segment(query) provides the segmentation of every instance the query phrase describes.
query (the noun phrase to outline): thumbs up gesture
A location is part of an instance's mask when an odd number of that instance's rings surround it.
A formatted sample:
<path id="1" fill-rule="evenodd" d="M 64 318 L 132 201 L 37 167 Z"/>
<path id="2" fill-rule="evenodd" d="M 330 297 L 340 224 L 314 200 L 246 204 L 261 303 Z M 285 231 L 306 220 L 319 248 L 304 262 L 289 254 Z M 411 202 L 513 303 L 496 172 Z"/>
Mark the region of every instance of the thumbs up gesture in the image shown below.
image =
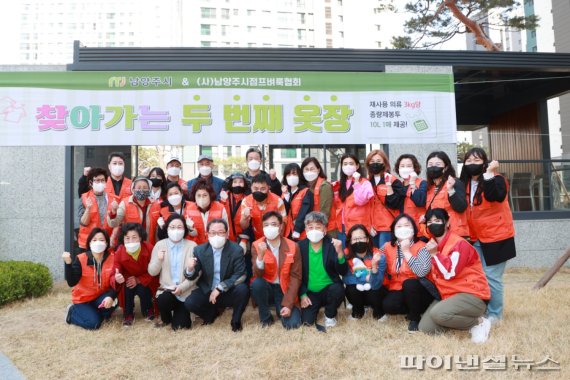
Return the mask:
<path id="1" fill-rule="evenodd" d="M 161 229 L 164 227 L 165 223 L 164 219 L 162 218 L 164 217 L 160 217 L 157 219 L 157 223 Z"/>
<path id="2" fill-rule="evenodd" d="M 62 257 L 63 261 L 67 264 L 71 264 L 72 262 L 72 260 L 70 252 L 64 252 L 62 255 Z"/>
<path id="3" fill-rule="evenodd" d="M 228 199 L 228 195 L 226 191 L 222 190 L 221 192 L 220 190 L 220 199 L 223 203 L 224 202 Z"/>
<path id="4" fill-rule="evenodd" d="M 111 204 L 111 210 L 112 214 L 116 214 L 118 209 L 119 205 L 115 199 Z"/>
<path id="5" fill-rule="evenodd" d="M 116 268 L 115 271 L 115 279 L 116 283 L 120 284 L 124 283 L 125 280 L 122 274 L 120 273 L 118 268 Z"/>
<path id="6" fill-rule="evenodd" d="M 158 252 L 157 257 L 160 261 L 163 261 L 166 253 L 166 250 L 162 250 Z"/>
<path id="7" fill-rule="evenodd" d="M 194 224 L 193 220 L 189 217 L 187 217 L 185 221 L 186 221 L 186 224 L 189 230 L 194 230 Z"/>
<path id="8" fill-rule="evenodd" d="M 446 183 L 446 187 L 448 191 L 452 189 L 454 186 L 456 182 L 455 178 L 451 176 L 449 176 L 447 181 Z"/>

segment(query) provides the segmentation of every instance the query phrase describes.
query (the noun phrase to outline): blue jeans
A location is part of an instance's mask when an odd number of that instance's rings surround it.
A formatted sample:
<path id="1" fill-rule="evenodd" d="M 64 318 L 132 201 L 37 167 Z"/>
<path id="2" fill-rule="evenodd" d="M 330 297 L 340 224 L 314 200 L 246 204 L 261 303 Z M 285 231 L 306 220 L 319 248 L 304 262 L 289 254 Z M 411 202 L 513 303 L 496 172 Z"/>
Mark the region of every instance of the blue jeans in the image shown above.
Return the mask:
<path id="1" fill-rule="evenodd" d="M 301 314 L 299 309 L 295 307 L 292 308 L 290 317 L 281 317 L 280 312 L 282 307 L 283 293 L 279 284 L 272 284 L 261 278 L 255 278 L 251 286 L 251 293 L 258 307 L 260 320 L 262 322 L 272 319 L 272 317 L 270 309 L 272 304 L 275 306 L 276 314 L 281 320 L 283 327 L 289 330 L 297 328 L 301 325 Z"/>
<path id="2" fill-rule="evenodd" d="M 377 235 L 373 237 L 373 241 L 374 247 L 378 248 L 382 248 L 383 247 L 385 243 L 390 241 L 392 236 L 390 231 L 377 231 Z"/>
<path id="3" fill-rule="evenodd" d="M 116 307 L 112 307 L 108 309 L 102 308 L 98 308 L 99 306 L 107 296 L 107 294 L 103 294 L 96 299 L 92 301 L 84 303 L 74 304 L 72 307 L 71 312 L 70 323 L 91 330 L 99 329 L 104 318 L 109 318 Z"/>
<path id="4" fill-rule="evenodd" d="M 503 280 L 503 276 L 506 265 L 506 261 L 492 266 L 487 266 L 484 257 L 481 246 L 479 241 L 475 241 L 474 246 L 478 253 L 491 291 L 491 297 L 487 309 L 486 317 L 493 317 L 498 319 L 502 319 L 504 302 L 503 291 L 504 287 Z"/>

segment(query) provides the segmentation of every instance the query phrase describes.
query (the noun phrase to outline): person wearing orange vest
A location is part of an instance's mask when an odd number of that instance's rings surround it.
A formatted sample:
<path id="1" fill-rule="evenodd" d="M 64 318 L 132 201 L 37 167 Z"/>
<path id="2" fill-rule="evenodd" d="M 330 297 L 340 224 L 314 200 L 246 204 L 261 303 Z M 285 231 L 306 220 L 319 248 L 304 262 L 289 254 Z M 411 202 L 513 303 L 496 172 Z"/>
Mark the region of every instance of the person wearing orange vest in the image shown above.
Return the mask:
<path id="1" fill-rule="evenodd" d="M 191 240 L 195 241 L 198 245 L 203 244 L 208 242 L 206 227 L 209 222 L 215 219 L 222 219 L 228 222 L 228 217 L 224 205 L 217 201 L 214 189 L 206 179 L 198 179 L 195 183 L 190 191 L 190 201 L 184 213 L 185 219 L 190 232 L 189 235 Z"/>
<path id="2" fill-rule="evenodd" d="M 124 176 L 126 158 L 124 154 L 120 152 L 111 152 L 108 157 L 108 164 L 109 176 L 106 183 L 105 191 L 107 194 L 114 195 L 122 199 L 131 195 L 131 180 Z M 88 174 L 92 167 L 85 167 L 82 175 L 78 181 L 78 193 L 79 197 L 90 190 L 88 180 Z"/>
<path id="3" fill-rule="evenodd" d="M 419 325 L 420 331 L 427 333 L 435 333 L 450 329 L 469 330 L 471 334 L 471 340 L 475 343 L 484 343 L 488 338 L 492 323 L 484 316 L 491 294 L 478 253 L 465 239 L 450 231 L 450 217 L 446 210 L 439 208 L 427 210 L 426 216 L 427 224 L 430 234 L 434 237 L 425 245 L 432 257 L 432 268 L 430 276 L 439 292 L 441 300 L 434 300 L 423 315 Z"/>
<path id="4" fill-rule="evenodd" d="M 241 216 L 241 205 L 244 198 L 250 191 L 249 183 L 242 173 L 236 172 L 225 179 L 224 190 L 220 190 L 220 201 L 224 206 L 228 217 L 229 231 L 229 239 L 237 243 L 242 247 L 244 254 L 247 253 L 247 247 L 250 238 L 248 233 L 242 229 L 240 224 Z"/>
<path id="5" fill-rule="evenodd" d="M 430 281 L 425 278 L 431 270 L 431 256 L 425 247 L 425 243 L 417 239 L 418 229 L 413 219 L 408 214 L 400 214 L 391 225 L 391 240 L 383 246 L 382 251 L 386 257 L 386 270 L 385 275 L 388 279 L 388 292 L 383 301 L 383 309 L 388 314 L 406 314 L 409 321 L 408 332 L 412 333 L 418 331 L 418 327 L 421 317 L 434 298 L 430 293 L 428 289 L 424 287 L 422 281 Z"/>
<path id="6" fill-rule="evenodd" d="M 288 330 L 298 328 L 301 324 L 301 315 L 298 305 L 298 291 L 301 283 L 302 271 L 300 252 L 297 244 L 293 241 L 282 236 L 283 218 L 278 212 L 272 211 L 264 214 L 262 222 L 265 237 L 256 241 L 252 244 L 252 264 L 255 277 L 251 285 L 251 293 L 258 307 L 260 320 L 263 327 L 267 327 L 273 324 L 274 320 L 270 310 L 271 305 L 275 305 L 277 317 L 281 320 L 282 326 Z"/>
<path id="7" fill-rule="evenodd" d="M 471 238 L 480 257 L 491 291 L 491 297 L 487 310 L 487 317 L 493 323 L 499 321 L 503 314 L 503 276 L 507 261 L 517 256 L 514 237 L 515 233 L 511 211 L 508 200 L 508 184 L 505 178 L 496 172 L 500 164 L 496 161 L 489 161 L 486 152 L 480 148 L 472 148 L 465 155 L 461 178 L 467 185 L 468 216 Z"/>
<path id="8" fill-rule="evenodd" d="M 108 225 L 113 228 L 118 227 L 123 223 L 137 223 L 141 224 L 147 233 L 150 234 L 151 225 L 150 214 L 153 202 L 149 199 L 152 182 L 147 178 L 143 176 L 138 176 L 133 181 L 131 186 L 132 196 L 125 198 L 118 204 L 115 202 L 112 203 L 107 218 Z"/>
<path id="9" fill-rule="evenodd" d="M 245 230 L 251 227 L 254 240 L 258 240 L 263 237 L 262 216 L 269 211 L 276 211 L 280 213 L 284 219 L 284 223 L 286 223 L 287 213 L 283 200 L 278 196 L 269 191 L 269 183 L 267 177 L 262 173 L 253 177 L 251 185 L 252 194 L 248 195 L 242 202 L 241 209 L 241 217 L 240 224 L 243 230 Z"/>
<path id="10" fill-rule="evenodd" d="M 180 176 L 182 168 L 182 164 L 179 158 L 175 157 L 171 157 L 166 165 L 167 183 L 175 183 L 179 184 L 185 194 L 189 190 L 188 187 L 187 181 L 181 178 Z"/>
<path id="11" fill-rule="evenodd" d="M 81 202 L 78 208 L 78 215 L 80 224 L 78 236 L 78 240 L 79 252 L 84 252 L 88 249 L 87 238 L 93 228 L 97 227 L 105 229 L 110 236 L 113 230 L 107 223 L 106 216 L 111 204 L 120 200 L 116 195 L 105 193 L 105 186 L 107 179 L 107 174 L 104 168 L 93 168 L 89 170 L 88 181 L 91 190 L 81 195 Z"/>
<path id="12" fill-rule="evenodd" d="M 419 225 L 421 216 L 425 215 L 426 210 L 425 208 L 427 196 L 427 181 L 418 177 L 421 172 L 421 165 L 415 156 L 411 154 L 403 154 L 396 160 L 395 167 L 395 172 L 402 180 L 403 186 L 406 194 L 403 205 L 402 213 L 410 215 L 416 224 Z"/>
<path id="13" fill-rule="evenodd" d="M 167 185 L 166 180 L 166 176 L 162 168 L 158 167 L 154 167 L 150 170 L 147 178 L 152 182 L 151 193 L 149 198 L 152 202 L 157 201 L 161 202 L 166 200 L 166 187 Z"/>
<path id="14" fill-rule="evenodd" d="M 287 229 L 284 236 L 296 241 L 306 238 L 304 224 L 304 218 L 309 212 L 313 211 L 314 205 L 313 206 L 314 198 L 312 193 L 307 186 L 307 183 L 301 175 L 301 169 L 297 163 L 291 163 L 286 165 L 283 172 L 282 189 L 282 198 L 284 201 L 288 217 L 286 225 Z"/>
<path id="15" fill-rule="evenodd" d="M 153 245 L 158 241 L 167 238 L 167 232 L 164 227 L 166 221 L 172 214 L 185 215 L 186 211 L 189 206 L 190 202 L 184 200 L 183 191 L 178 183 L 171 182 L 168 185 L 165 192 L 166 200 L 153 202 L 151 208 L 150 215 L 149 242 Z"/>
<path id="16" fill-rule="evenodd" d="M 313 211 L 318 211 L 324 214 L 329 221 L 327 228 L 327 235 L 333 238 L 337 237 L 338 233 L 335 216 L 336 216 L 336 209 L 334 205 L 334 194 L 332 186 L 326 179 L 327 179 L 323 169 L 318 160 L 314 157 L 306 157 L 301 164 L 301 169 L 304 179 L 306 180 L 310 190 L 313 194 L 314 198 L 313 205 Z"/>
<path id="17" fill-rule="evenodd" d="M 465 238 L 469 238 L 469 229 L 466 210 L 467 206 L 464 183 L 460 179 L 456 178 L 456 173 L 447 154 L 441 151 L 436 151 L 429 154 L 426 161 L 428 186 L 426 204 L 426 210 L 437 208 L 442 208 L 446 210 L 450 217 L 450 226 L 452 232 Z M 429 237 L 429 233 L 426 229 L 424 216 L 419 218 L 422 225 L 422 234 Z"/>
<path id="18" fill-rule="evenodd" d="M 389 160 L 386 154 L 380 149 L 370 151 L 365 160 L 365 165 L 368 171 L 370 181 L 375 192 L 372 202 L 370 217 L 371 217 L 371 227 L 370 231 L 373 238 L 374 247 L 380 248 L 391 239 L 390 227 L 395 216 L 399 214 L 405 198 L 405 192 L 401 182 L 390 173 L 391 169 Z"/>
<path id="19" fill-rule="evenodd" d="M 378 249 L 374 248 L 372 238 L 367 230 L 363 225 L 357 224 L 348 231 L 346 255 L 348 266 L 348 270 L 343 276 L 343 280 L 346 286 L 345 292 L 347 300 L 352 304 L 351 318 L 356 319 L 361 319 L 364 315 L 366 305 L 371 306 L 374 319 L 380 319 L 384 316 L 384 312 L 382 308 L 382 301 L 386 293 L 386 289 L 382 286 L 386 262 L 385 256 Z"/>
<path id="20" fill-rule="evenodd" d="M 96 227 L 92 229 L 87 239 L 88 250 L 76 256 L 73 261 L 70 252 L 64 252 L 62 256 L 65 266 L 65 278 L 68 284 L 72 288 L 72 304 L 68 306 L 68 310 L 66 318 L 66 323 L 76 325 L 86 329 L 94 330 L 99 328 L 104 320 L 109 320 L 115 308 L 116 292 L 111 286 L 111 279 L 113 275 L 114 256 L 110 249 L 110 241 L 109 236 L 105 230 Z"/>
<path id="21" fill-rule="evenodd" d="M 340 163 L 341 170 L 340 181 L 335 182 L 333 186 L 335 201 L 336 215 L 334 216 L 336 220 L 336 225 L 339 231 L 338 238 L 342 243 L 344 249 L 346 246 L 346 233 L 354 224 L 363 224 L 371 233 L 371 214 L 373 201 L 371 201 L 375 194 L 371 184 L 368 180 L 362 177 L 362 169 L 359 162 L 358 157 L 350 153 L 346 153 L 341 156 Z"/>

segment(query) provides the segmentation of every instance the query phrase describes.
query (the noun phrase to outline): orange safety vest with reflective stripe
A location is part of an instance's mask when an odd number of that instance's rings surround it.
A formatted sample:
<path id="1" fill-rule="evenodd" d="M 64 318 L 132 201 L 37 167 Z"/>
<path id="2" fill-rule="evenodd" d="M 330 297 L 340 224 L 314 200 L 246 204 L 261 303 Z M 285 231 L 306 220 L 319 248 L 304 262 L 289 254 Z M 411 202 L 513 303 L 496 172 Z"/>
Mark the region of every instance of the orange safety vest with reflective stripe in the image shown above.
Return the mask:
<path id="1" fill-rule="evenodd" d="M 399 214 L 399 209 L 390 209 L 386 204 L 387 188 L 386 184 L 379 184 L 374 188 L 375 196 L 371 199 L 372 203 L 372 209 L 370 213 L 371 220 L 370 223 L 373 228 L 377 231 L 389 231 L 394 218 Z"/>
<path id="2" fill-rule="evenodd" d="M 110 281 L 111 276 L 114 276 L 113 267 L 114 269 L 114 254 L 111 252 L 104 262 L 101 269 L 101 282 L 99 283 L 96 273 L 95 265 L 87 266 L 88 258 L 87 253 L 80 253 L 77 257 L 81 264 L 82 273 L 81 278 L 77 284 L 72 288 L 72 302 L 75 304 L 89 302 L 94 300 L 101 295 L 109 290 L 111 286 Z"/>
<path id="3" fill-rule="evenodd" d="M 81 200 L 85 208 L 85 212 L 89 212 L 90 216 L 90 221 L 88 225 L 84 226 L 80 224 L 78 236 L 78 244 L 80 248 L 87 249 L 86 242 L 91 231 L 95 228 L 103 228 L 111 237 L 113 229 L 107 225 L 107 220 L 106 209 L 105 212 L 104 223 L 101 225 L 98 205 L 93 190 L 90 191 L 81 195 Z M 114 201 L 120 202 L 118 197 L 113 194 L 107 194 L 107 203 L 108 207 Z M 86 205 L 87 199 L 90 199 L 93 205 L 89 211 L 87 210 Z"/>
<path id="4" fill-rule="evenodd" d="M 403 282 L 409 279 L 417 278 L 416 274 L 410 268 L 405 257 L 402 258 L 399 272 L 396 272 L 397 254 L 397 246 L 392 246 L 391 242 L 386 242 L 383 248 L 384 253 L 386 257 L 386 273 L 389 277 L 388 282 L 388 289 L 391 291 L 397 291 L 402 290 Z M 415 241 L 410 248 L 410 251 L 413 256 L 417 257 L 418 252 L 425 246 L 425 243 L 421 241 Z"/>
<path id="5" fill-rule="evenodd" d="M 218 219 L 222 218 L 224 206 L 220 202 L 212 201 L 208 213 L 208 217 L 206 226 L 202 217 L 202 213 L 199 209 L 195 202 L 188 202 L 185 209 L 184 215 L 185 219 L 190 218 L 194 223 L 194 228 L 197 232 L 197 236 L 188 236 L 187 239 L 194 241 L 199 245 L 208 242 L 208 237 L 206 231 L 206 227 L 207 223 L 214 219 Z"/>
<path id="6" fill-rule="evenodd" d="M 251 208 L 251 223 L 254 235 L 255 241 L 263 237 L 264 237 L 263 230 L 262 219 L 264 214 L 270 211 L 274 211 L 279 212 L 279 205 L 280 197 L 270 192 L 269 191 L 266 201 L 266 206 L 264 210 L 261 210 L 257 201 L 253 197 L 253 195 L 249 195 L 243 200 L 242 205 L 243 206 Z"/>
<path id="7" fill-rule="evenodd" d="M 284 295 L 287 291 L 290 280 L 291 267 L 294 262 L 294 260 L 296 249 L 296 243 L 289 239 L 285 238 L 288 249 L 284 262 L 279 265 L 275 256 L 269 247 L 267 247 L 263 258 L 264 264 L 264 268 L 263 279 L 269 283 L 273 283 L 279 274 L 279 284 Z M 266 241 L 264 237 L 255 241 L 253 244 L 257 252 L 260 252 L 259 244 Z M 297 301 L 296 297 L 295 303 Z"/>
<path id="8" fill-rule="evenodd" d="M 408 187 L 405 199 L 404 200 L 404 205 L 403 212 L 408 215 L 412 217 L 416 224 L 419 225 L 419 220 L 422 215 L 425 215 L 426 211 L 425 207 L 419 206 L 416 205 L 411 198 L 412 192 L 410 187 Z M 415 183 L 417 192 L 423 179 L 417 178 L 416 177 Z"/>
<path id="9" fill-rule="evenodd" d="M 318 177 L 314 190 L 314 206 L 313 211 L 320 211 L 320 192 L 321 186 L 325 179 Z M 334 193 L 333 198 L 331 202 L 331 208 L 329 214 L 329 218 L 328 222 L 327 231 L 331 231 L 337 229 L 336 222 L 336 210 L 334 198 Z"/>
<path id="10" fill-rule="evenodd" d="M 445 184 L 442 182 L 439 192 L 435 194 L 435 186 L 429 186 L 427 193 L 426 207 L 430 207 L 431 209 L 442 208 L 448 212 L 450 219 L 450 231 L 460 236 L 469 237 L 469 227 L 467 219 L 467 212 L 457 213 L 459 212 L 454 211 L 448 199 L 448 192 Z"/>
<path id="11" fill-rule="evenodd" d="M 120 191 L 118 198 L 121 200 L 128 197 L 132 195 L 131 188 L 132 182 L 129 178 L 125 177 L 123 177 L 123 179 Z M 105 188 L 105 192 L 110 195 L 117 197 L 115 193 L 114 188 L 111 177 L 108 177 L 107 182 Z"/>
<path id="12" fill-rule="evenodd" d="M 458 293 L 466 293 L 471 294 L 483 300 L 490 300 L 490 289 L 479 256 L 473 247 L 472 253 L 474 261 L 471 265 L 466 266 L 454 277 L 449 280 L 445 280 L 438 268 L 434 258 L 432 261 L 432 269 L 429 276 L 439 290 L 442 300 L 444 300 Z M 453 253 L 453 249 L 458 242 L 467 240 L 453 233 L 448 232 L 450 235 L 440 254 L 445 256 L 449 256 Z"/>
<path id="13" fill-rule="evenodd" d="M 481 195 L 482 203 L 478 205 L 469 205 L 467 212 L 470 232 L 472 241 L 479 240 L 484 243 L 488 243 L 500 241 L 513 237 L 515 233 L 513 222 L 512 214 L 507 197 L 501 202 L 490 202 L 485 199 L 484 194 Z M 467 191 L 467 200 L 470 204 L 469 193 Z M 470 190 L 471 183 L 467 184 Z M 509 186 L 507 181 L 507 194 Z"/>

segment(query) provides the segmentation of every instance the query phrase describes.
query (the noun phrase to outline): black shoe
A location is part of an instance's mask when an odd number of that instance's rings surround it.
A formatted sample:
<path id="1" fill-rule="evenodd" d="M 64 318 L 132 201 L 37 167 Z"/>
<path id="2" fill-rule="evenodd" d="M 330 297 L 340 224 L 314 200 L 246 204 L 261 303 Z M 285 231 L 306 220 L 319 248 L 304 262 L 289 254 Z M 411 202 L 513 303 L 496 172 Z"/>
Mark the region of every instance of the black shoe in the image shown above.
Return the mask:
<path id="1" fill-rule="evenodd" d="M 263 321 L 261 321 L 262 328 L 267 328 L 274 324 L 274 320 L 272 316 L 267 319 Z"/>
<path id="2" fill-rule="evenodd" d="M 74 306 L 73 304 L 69 304 L 67 308 L 66 322 L 67 324 L 71 324 L 71 320 L 72 310 Z"/>
<path id="3" fill-rule="evenodd" d="M 241 322 L 231 322 L 231 328 L 233 332 L 238 332 L 243 330 Z"/>
<path id="4" fill-rule="evenodd" d="M 414 333 L 419 331 L 419 322 L 417 321 L 413 321 L 413 320 L 409 322 L 408 328 L 408 332 L 410 333 Z"/>

